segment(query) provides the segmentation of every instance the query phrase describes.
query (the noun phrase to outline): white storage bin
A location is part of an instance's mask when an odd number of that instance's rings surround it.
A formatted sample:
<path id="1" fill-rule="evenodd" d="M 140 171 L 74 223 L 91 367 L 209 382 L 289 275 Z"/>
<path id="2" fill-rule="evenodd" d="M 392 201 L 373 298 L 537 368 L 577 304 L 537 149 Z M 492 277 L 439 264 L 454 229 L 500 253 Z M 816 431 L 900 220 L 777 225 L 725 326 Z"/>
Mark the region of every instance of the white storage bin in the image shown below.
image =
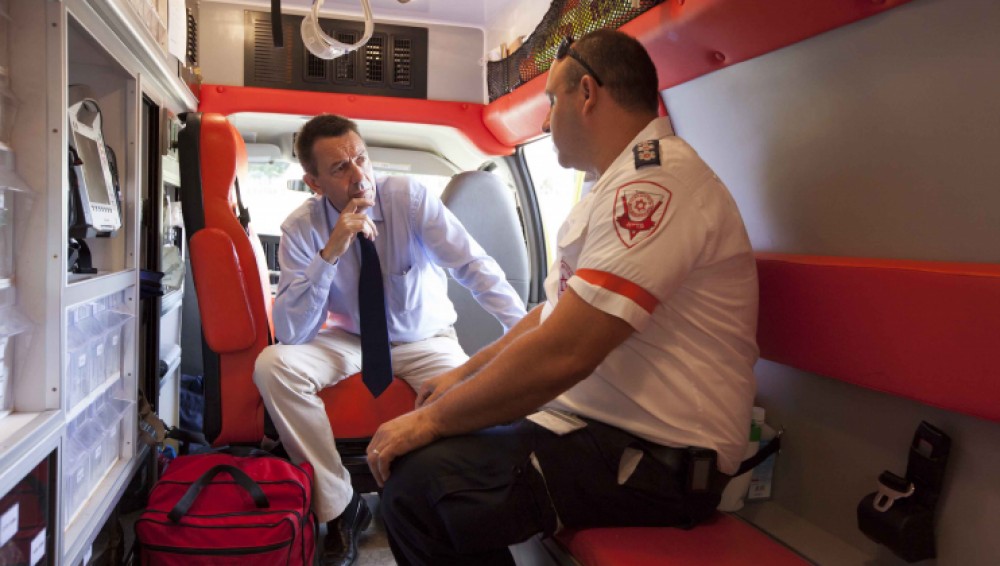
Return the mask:
<path id="1" fill-rule="evenodd" d="M 121 374 L 123 359 L 124 326 L 133 316 L 113 310 L 105 310 L 96 315 L 104 328 L 103 375 L 103 380 L 117 379 Z"/>
<path id="2" fill-rule="evenodd" d="M 14 192 L 3 186 L 0 186 L 0 282 L 10 279 L 13 273 L 13 236 Z"/>
<path id="3" fill-rule="evenodd" d="M 11 389 L 11 383 L 10 376 L 12 372 L 6 359 L 0 359 L 0 415 L 4 414 L 10 409 L 12 402 L 10 391 Z M 7 349 L 8 338 L 0 338 L 0 353 Z"/>
<path id="4" fill-rule="evenodd" d="M 69 523 L 77 510 L 81 508 L 89 493 L 90 475 L 90 454 L 75 437 L 75 428 L 72 422 L 68 428 L 66 445 L 64 450 L 65 458 L 63 478 L 64 500 L 64 522 Z"/>
<path id="5" fill-rule="evenodd" d="M 6 148 L 10 148 L 10 138 L 17 108 L 17 101 L 12 92 L 6 84 L 6 68 L 4 68 L 4 73 L 3 80 L 0 80 L 0 147 Z"/>
<path id="6" fill-rule="evenodd" d="M 32 328 L 32 323 L 13 306 L 0 306 L 0 418 L 9 413 L 14 403 L 13 395 L 14 367 L 13 351 L 16 337 Z M 4 292 L 0 292 L 1 297 Z"/>
<path id="7" fill-rule="evenodd" d="M 67 314 L 67 349 L 65 362 L 66 366 L 65 376 L 66 380 L 68 409 L 71 410 L 86 397 L 90 390 L 93 367 L 90 351 L 91 342 L 82 321 L 89 317 L 90 305 L 82 305 L 69 310 Z"/>
<path id="8" fill-rule="evenodd" d="M 133 403 L 114 398 L 110 390 L 101 397 L 95 411 L 95 421 L 100 427 L 102 432 L 101 437 L 102 446 L 100 463 L 97 469 L 102 470 L 110 469 L 118 458 L 120 453 L 122 434 L 122 420 L 125 413 Z"/>
<path id="9" fill-rule="evenodd" d="M 104 452 L 104 447 L 102 442 L 103 430 L 93 415 L 92 406 L 75 421 L 80 423 L 76 431 L 75 438 L 89 455 L 90 464 L 88 480 L 83 484 L 86 498 L 104 475 L 108 469 L 104 466 L 107 458 Z"/>
<path id="10" fill-rule="evenodd" d="M 7 353 L 8 348 L 12 341 L 9 337 L 0 335 L 0 411 L 8 407 L 5 403 L 6 399 L 7 386 L 11 372 L 9 368 L 11 364 L 12 358 Z"/>
<path id="11" fill-rule="evenodd" d="M 102 307 L 98 301 L 87 305 L 91 314 L 80 319 L 78 323 L 87 340 L 87 351 L 91 362 L 90 371 L 87 377 L 87 393 L 95 390 L 102 385 L 106 378 L 105 347 L 105 327 L 98 319 L 98 313 Z"/>

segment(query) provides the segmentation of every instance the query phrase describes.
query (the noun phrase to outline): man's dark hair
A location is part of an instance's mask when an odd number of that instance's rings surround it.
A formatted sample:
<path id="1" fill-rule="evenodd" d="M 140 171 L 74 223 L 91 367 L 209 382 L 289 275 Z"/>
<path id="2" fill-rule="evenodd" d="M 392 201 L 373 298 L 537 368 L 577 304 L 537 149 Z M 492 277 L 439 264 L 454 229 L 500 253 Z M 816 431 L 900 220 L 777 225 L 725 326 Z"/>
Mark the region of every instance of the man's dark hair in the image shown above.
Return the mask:
<path id="1" fill-rule="evenodd" d="M 613 100 L 625 108 L 636 111 L 658 112 L 659 106 L 658 80 L 655 65 L 643 45 L 635 39 L 620 31 L 604 29 L 600 29 L 589 33 L 573 43 L 572 47 L 582 59 L 586 61 L 601 78 L 604 88 L 608 89 Z M 575 89 L 581 78 L 588 73 L 581 65 L 573 64 L 569 67 L 564 75 L 570 88 Z"/>
<path id="2" fill-rule="evenodd" d="M 317 165 L 313 151 L 313 146 L 316 140 L 327 137 L 339 137 L 351 132 L 360 135 L 357 124 L 353 121 L 342 116 L 330 114 L 321 114 L 311 119 L 305 123 L 298 133 L 295 142 L 296 154 L 303 169 L 309 174 L 317 175 Z"/>

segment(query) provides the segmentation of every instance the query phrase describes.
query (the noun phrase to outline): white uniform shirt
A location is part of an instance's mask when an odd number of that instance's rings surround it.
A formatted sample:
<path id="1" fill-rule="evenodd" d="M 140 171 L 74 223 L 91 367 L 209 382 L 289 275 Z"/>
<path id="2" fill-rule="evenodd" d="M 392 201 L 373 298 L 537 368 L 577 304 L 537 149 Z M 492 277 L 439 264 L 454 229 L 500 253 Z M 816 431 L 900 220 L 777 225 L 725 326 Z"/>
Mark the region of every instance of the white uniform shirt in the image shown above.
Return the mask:
<path id="1" fill-rule="evenodd" d="M 468 233 L 455 216 L 421 184 L 402 176 L 378 178 L 375 205 L 367 211 L 378 231 L 375 243 L 383 276 L 390 339 L 394 342 L 411 342 L 428 338 L 454 324 L 457 314 L 447 295 L 447 277 L 442 268 L 447 269 L 458 282 L 470 290 L 480 305 L 498 319 L 507 330 L 525 315 L 524 305 L 499 266 Z M 317 196 L 304 202 L 283 223 L 279 250 L 280 276 L 273 317 L 276 337 L 284 344 L 301 344 L 312 340 L 325 322 L 354 334 L 359 334 L 358 283 L 360 272 L 360 250 L 354 244 L 332 265 L 319 255 L 340 215 L 326 198 Z"/>
<path id="2" fill-rule="evenodd" d="M 721 472 L 734 473 L 743 456 L 748 438 L 755 384 L 752 370 L 759 353 L 755 340 L 758 302 L 756 267 L 749 239 L 736 205 L 725 186 L 687 143 L 673 135 L 667 118 L 656 118 L 639 134 L 571 212 L 558 233 L 558 254 L 545 282 L 548 301 L 542 313 L 544 321 L 568 286 L 590 305 L 626 321 L 637 331 L 611 353 L 589 376 L 548 405 L 596 419 L 658 444 L 678 447 L 695 446 L 717 450 Z M 637 166 L 635 143 L 658 139 L 660 165 Z"/>

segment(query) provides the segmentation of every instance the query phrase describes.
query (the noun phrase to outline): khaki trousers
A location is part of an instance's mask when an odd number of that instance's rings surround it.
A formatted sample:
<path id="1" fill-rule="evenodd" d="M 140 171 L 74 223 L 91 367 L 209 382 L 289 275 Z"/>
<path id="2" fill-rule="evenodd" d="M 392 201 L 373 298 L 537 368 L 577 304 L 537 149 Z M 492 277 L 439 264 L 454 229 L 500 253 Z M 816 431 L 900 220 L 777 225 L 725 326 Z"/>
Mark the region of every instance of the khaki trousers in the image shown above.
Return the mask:
<path id="1" fill-rule="evenodd" d="M 294 463 L 309 461 L 315 469 L 313 505 L 319 521 L 327 522 L 339 516 L 347 506 L 353 494 L 349 473 L 344 467 L 336 450 L 333 436 L 323 402 L 318 396 L 318 392 L 361 370 L 360 338 L 336 328 L 322 330 L 310 343 L 298 345 L 273 345 L 266 348 L 256 360 L 254 379 L 282 442 Z M 458 342 L 453 329 L 450 328 L 428 339 L 409 343 L 393 343 L 391 350 L 394 374 L 417 390 L 424 381 L 462 364 L 468 359 Z"/>

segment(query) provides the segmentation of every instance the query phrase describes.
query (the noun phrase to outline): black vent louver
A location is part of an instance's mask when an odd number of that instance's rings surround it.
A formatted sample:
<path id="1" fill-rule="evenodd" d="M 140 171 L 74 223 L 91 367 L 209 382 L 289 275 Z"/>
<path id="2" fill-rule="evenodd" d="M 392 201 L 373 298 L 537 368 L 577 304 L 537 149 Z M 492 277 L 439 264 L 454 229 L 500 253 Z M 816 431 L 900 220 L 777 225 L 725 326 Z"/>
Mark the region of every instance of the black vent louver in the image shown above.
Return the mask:
<path id="1" fill-rule="evenodd" d="M 274 48 L 272 41 L 270 22 L 268 18 L 261 18 L 253 22 L 252 47 L 252 80 L 256 82 L 267 83 L 273 86 L 286 87 L 292 84 L 292 63 L 291 59 L 292 51 L 286 47 L 282 48 Z M 293 26 L 287 22 L 283 22 L 282 29 L 285 37 L 293 37 Z"/>
<path id="2" fill-rule="evenodd" d="M 194 12 L 191 8 L 186 8 L 187 41 L 186 50 L 186 63 L 190 66 L 198 66 L 198 36 L 197 19 Z"/>
<path id="3" fill-rule="evenodd" d="M 412 42 L 408 39 L 404 38 L 394 38 L 393 45 L 392 83 L 394 86 L 409 87 L 411 83 Z"/>
<path id="4" fill-rule="evenodd" d="M 363 48 L 365 65 L 365 73 L 364 82 L 368 84 L 384 84 L 385 54 L 385 38 L 384 34 L 374 34 Z"/>
<path id="5" fill-rule="evenodd" d="M 353 83 L 357 81 L 357 52 L 355 51 L 334 59 L 333 62 L 335 70 L 334 78 L 334 82 L 340 82 Z M 353 33 L 345 32 L 338 32 L 334 37 L 342 43 L 349 44 L 353 44 L 358 41 L 358 35 Z"/>
<path id="6" fill-rule="evenodd" d="M 275 48 L 271 43 L 270 13 L 247 11 L 245 17 L 244 84 L 250 86 L 417 98 L 427 98 L 428 42 L 428 30 L 424 28 L 376 24 L 374 34 L 364 46 L 352 52 L 332 60 L 319 59 L 305 49 L 300 36 L 301 16 L 284 15 L 282 20 L 285 39 L 285 47 Z M 353 44 L 362 36 L 364 22 L 321 19 L 320 24 L 326 34 L 345 44 Z"/>

